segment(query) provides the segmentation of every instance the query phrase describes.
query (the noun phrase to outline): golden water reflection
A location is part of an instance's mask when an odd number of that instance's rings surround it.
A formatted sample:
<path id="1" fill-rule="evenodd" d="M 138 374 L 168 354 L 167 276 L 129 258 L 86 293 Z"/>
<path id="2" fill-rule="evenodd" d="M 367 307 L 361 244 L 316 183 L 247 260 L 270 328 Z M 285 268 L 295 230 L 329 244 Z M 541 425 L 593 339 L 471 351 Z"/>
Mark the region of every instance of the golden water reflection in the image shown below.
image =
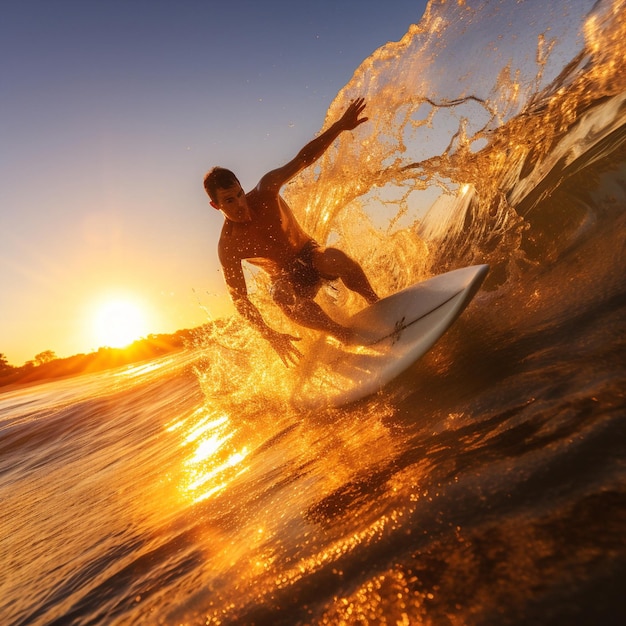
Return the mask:
<path id="1" fill-rule="evenodd" d="M 233 428 L 228 414 L 214 412 L 206 407 L 201 407 L 187 418 L 171 424 L 167 430 L 171 432 L 182 430 L 182 438 L 181 447 L 190 449 L 183 464 L 184 470 L 184 477 L 181 489 L 187 499 L 194 503 L 201 502 L 223 490 L 236 478 L 249 469 L 243 462 L 250 452 L 247 446 L 238 447 L 232 443 L 238 429 Z"/>

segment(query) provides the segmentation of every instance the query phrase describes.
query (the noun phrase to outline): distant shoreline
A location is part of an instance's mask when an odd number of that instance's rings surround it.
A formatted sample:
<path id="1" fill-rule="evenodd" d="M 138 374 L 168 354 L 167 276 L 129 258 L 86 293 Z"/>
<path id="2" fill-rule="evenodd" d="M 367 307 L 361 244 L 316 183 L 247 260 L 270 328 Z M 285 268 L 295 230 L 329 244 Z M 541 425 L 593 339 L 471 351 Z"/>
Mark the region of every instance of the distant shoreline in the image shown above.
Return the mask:
<path id="1" fill-rule="evenodd" d="M 64 358 L 54 358 L 47 362 L 37 365 L 31 362 L 19 367 L 6 366 L 0 373 L 0 394 L 20 388 L 48 381 L 102 371 L 154 358 L 196 346 L 202 337 L 206 336 L 207 328 L 212 325 L 206 325 L 193 329 L 180 330 L 173 334 L 150 335 L 135 342 L 124 348 L 103 347 L 92 353 L 76 355 Z"/>

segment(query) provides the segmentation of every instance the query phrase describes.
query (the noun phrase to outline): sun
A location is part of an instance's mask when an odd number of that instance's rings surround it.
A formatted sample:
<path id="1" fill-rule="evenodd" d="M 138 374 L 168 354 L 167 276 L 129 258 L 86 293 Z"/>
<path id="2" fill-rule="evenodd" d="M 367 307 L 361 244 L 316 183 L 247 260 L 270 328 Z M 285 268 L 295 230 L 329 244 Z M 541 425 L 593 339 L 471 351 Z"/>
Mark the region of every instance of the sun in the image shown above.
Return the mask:
<path id="1" fill-rule="evenodd" d="M 103 305 L 97 313 L 94 322 L 96 339 L 99 346 L 118 348 L 125 347 L 146 334 L 145 321 L 140 306 L 128 300 L 112 300 Z"/>

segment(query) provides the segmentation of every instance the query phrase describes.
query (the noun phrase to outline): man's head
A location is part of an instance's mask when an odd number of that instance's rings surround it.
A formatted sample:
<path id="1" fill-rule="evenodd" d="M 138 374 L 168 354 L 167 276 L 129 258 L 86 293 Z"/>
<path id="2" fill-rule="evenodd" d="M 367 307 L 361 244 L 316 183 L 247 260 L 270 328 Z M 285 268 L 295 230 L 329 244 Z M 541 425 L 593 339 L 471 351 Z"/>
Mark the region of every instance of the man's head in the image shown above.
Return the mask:
<path id="1" fill-rule="evenodd" d="M 205 175 L 204 182 L 204 188 L 210 199 L 213 206 L 218 203 L 218 189 L 227 189 L 237 185 L 241 186 L 238 179 L 233 172 L 222 167 L 214 167 Z"/>
<path id="2" fill-rule="evenodd" d="M 204 179 L 204 186 L 206 191 L 210 198 L 210 203 L 215 209 L 220 210 L 227 219 L 233 222 L 248 222 L 253 218 L 244 192 L 239 181 L 233 172 L 224 168 L 219 167 L 215 167 L 207 173 Z"/>

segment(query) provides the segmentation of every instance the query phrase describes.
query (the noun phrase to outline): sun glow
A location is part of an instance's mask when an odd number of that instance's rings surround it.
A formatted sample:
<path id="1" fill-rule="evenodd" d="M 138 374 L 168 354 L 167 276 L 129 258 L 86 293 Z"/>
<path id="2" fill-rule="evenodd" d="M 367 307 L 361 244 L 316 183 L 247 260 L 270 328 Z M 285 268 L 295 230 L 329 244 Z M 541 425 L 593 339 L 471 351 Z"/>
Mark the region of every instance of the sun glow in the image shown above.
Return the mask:
<path id="1" fill-rule="evenodd" d="M 128 345 L 146 334 L 146 329 L 144 317 L 140 308 L 137 304 L 127 300 L 113 300 L 106 303 L 98 312 L 94 321 L 95 338 L 99 346 L 104 347 L 120 348 Z"/>

